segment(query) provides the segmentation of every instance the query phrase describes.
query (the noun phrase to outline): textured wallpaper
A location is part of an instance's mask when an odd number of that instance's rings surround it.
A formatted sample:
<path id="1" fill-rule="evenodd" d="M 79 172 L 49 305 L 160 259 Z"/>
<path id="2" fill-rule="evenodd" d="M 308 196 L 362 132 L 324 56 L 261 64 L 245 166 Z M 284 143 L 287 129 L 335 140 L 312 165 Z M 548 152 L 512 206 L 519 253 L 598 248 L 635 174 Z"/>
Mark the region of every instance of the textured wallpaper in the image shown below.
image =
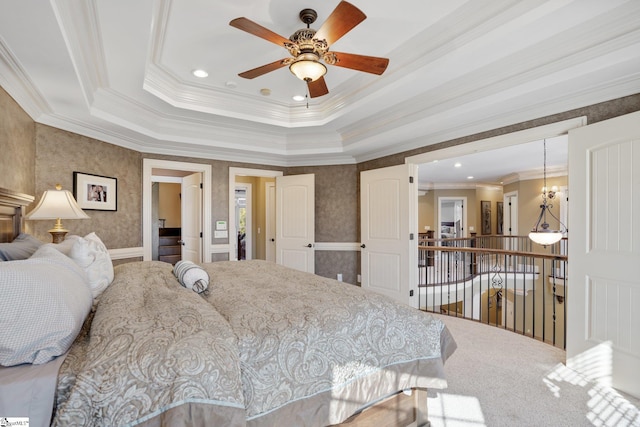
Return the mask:
<path id="1" fill-rule="evenodd" d="M 211 164 L 213 169 L 212 204 L 212 226 L 215 220 L 228 220 L 228 187 L 229 167 L 281 170 L 287 175 L 309 173 L 316 173 L 316 242 L 358 242 L 360 233 L 359 214 L 359 171 L 404 163 L 404 157 L 562 120 L 583 115 L 592 123 L 620 115 L 640 110 L 640 94 L 610 101 L 559 114 L 484 132 L 353 165 L 323 166 L 281 168 L 273 166 L 184 157 L 145 154 L 44 125 L 35 123 L 4 90 L 0 89 L 0 186 L 36 196 L 36 202 L 44 190 L 53 188 L 58 183 L 72 191 L 73 171 L 118 178 L 118 212 L 86 211 L 91 219 L 67 221 L 63 224 L 74 234 L 84 235 L 94 230 L 110 249 L 142 246 L 142 157 L 188 162 Z M 345 282 L 354 283 L 359 267 L 359 251 L 317 251 L 316 256 L 316 270 L 320 275 L 335 278 L 337 273 L 342 273 Z M 46 241 L 51 238 L 47 230 L 53 226 L 53 221 L 28 221 L 28 226 L 36 236 Z M 213 260 L 226 259 L 226 254 L 214 254 Z M 225 244 L 227 239 L 213 239 L 212 244 Z"/>
<path id="2" fill-rule="evenodd" d="M 142 184 L 142 157 L 138 152 L 41 124 L 36 124 L 36 199 L 46 190 L 54 188 L 57 183 L 73 192 L 73 171 L 96 175 L 112 177 L 117 179 L 117 211 L 85 210 L 91 219 L 77 220 L 64 220 L 63 225 L 68 229 L 70 234 L 86 235 L 94 230 L 109 249 L 142 246 L 141 190 Z M 53 226 L 53 221 L 29 221 L 32 233 L 43 241 L 49 241 L 51 237 L 47 230 Z"/>
<path id="3" fill-rule="evenodd" d="M 0 87 L 0 187 L 31 195 L 35 194 L 35 123 L 9 95 Z"/>

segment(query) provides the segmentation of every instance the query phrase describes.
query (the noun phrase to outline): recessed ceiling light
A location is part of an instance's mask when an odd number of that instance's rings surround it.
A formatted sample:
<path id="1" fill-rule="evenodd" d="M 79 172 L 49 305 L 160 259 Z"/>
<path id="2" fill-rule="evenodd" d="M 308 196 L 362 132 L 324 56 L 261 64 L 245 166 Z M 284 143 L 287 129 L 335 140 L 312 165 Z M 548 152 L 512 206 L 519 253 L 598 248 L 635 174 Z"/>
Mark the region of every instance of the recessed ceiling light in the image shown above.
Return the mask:
<path id="1" fill-rule="evenodd" d="M 204 78 L 208 77 L 208 72 L 207 72 L 204 70 L 200 69 L 196 69 L 192 71 L 193 75 L 199 78 Z"/>
<path id="2" fill-rule="evenodd" d="M 301 95 L 295 95 L 291 98 L 295 101 L 303 101 L 307 98 L 305 96 Z"/>
<path id="3" fill-rule="evenodd" d="M 233 81 L 227 81 L 225 84 L 226 87 L 229 88 L 233 89 L 237 87 L 237 83 Z"/>
<path id="4" fill-rule="evenodd" d="M 459 168 L 462 166 L 461 163 L 458 162 L 454 164 L 454 167 Z"/>
<path id="5" fill-rule="evenodd" d="M 475 178 L 472 176 L 468 176 L 467 179 L 470 180 Z"/>
<path id="6" fill-rule="evenodd" d="M 264 88 L 260 89 L 260 94 L 264 96 L 269 96 L 271 94 L 271 90 L 268 88 Z"/>

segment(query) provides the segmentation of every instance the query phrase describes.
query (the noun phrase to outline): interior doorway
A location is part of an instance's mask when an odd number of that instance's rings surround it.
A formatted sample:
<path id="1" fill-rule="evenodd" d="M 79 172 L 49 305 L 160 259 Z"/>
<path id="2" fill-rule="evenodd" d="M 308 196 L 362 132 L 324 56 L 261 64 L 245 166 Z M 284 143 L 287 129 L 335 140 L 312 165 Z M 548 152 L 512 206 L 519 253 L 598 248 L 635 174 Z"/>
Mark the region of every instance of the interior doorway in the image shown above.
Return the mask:
<path id="1" fill-rule="evenodd" d="M 236 184 L 235 193 L 235 221 L 236 227 L 235 234 L 237 242 L 237 260 L 249 260 L 254 258 L 252 241 L 253 240 L 252 205 L 252 186 L 249 184 Z"/>
<path id="2" fill-rule="evenodd" d="M 460 238 L 465 237 L 466 223 L 466 213 L 467 197 L 438 197 L 438 228 L 439 238 L 443 239 Z"/>
<path id="3" fill-rule="evenodd" d="M 200 173 L 202 187 L 200 203 L 198 209 L 198 216 L 192 215 L 196 212 L 184 212 L 185 209 L 191 209 L 191 203 L 188 207 L 182 206 L 182 216 L 188 218 L 197 218 L 197 227 L 200 231 L 197 236 L 200 247 L 199 262 L 211 262 L 210 246 L 212 229 L 210 221 L 204 219 L 211 219 L 211 180 L 212 174 L 211 165 L 195 163 L 178 162 L 154 159 L 143 159 L 142 213 L 143 225 L 143 260 L 148 261 L 154 258 L 154 249 L 158 243 L 154 228 L 158 223 L 157 214 L 154 222 L 154 203 L 154 180 L 177 181 L 181 182 L 183 177 Z"/>
<path id="4" fill-rule="evenodd" d="M 236 188 L 245 186 L 249 184 L 251 195 L 246 197 L 251 205 L 247 211 L 250 216 L 251 226 L 246 228 L 246 233 L 250 240 L 252 258 L 271 260 L 275 262 L 275 202 L 269 198 L 275 195 L 275 190 L 271 193 L 270 188 L 275 189 L 275 178 L 284 175 L 282 171 L 229 167 L 229 221 L 228 228 L 231 232 L 229 244 L 229 260 L 238 260 L 242 242 L 239 242 L 235 233 L 238 229 L 239 218 L 236 213 Z M 245 254 L 248 252 L 245 240 Z"/>

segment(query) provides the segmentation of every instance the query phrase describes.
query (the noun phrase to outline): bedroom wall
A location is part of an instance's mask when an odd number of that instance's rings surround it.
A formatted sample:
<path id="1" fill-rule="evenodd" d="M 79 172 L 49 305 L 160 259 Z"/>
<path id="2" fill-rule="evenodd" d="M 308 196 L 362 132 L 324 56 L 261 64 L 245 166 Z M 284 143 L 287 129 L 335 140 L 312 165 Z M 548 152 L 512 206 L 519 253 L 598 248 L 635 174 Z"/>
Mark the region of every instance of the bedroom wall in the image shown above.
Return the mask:
<path id="1" fill-rule="evenodd" d="M 0 86 L 0 187 L 31 195 L 35 194 L 35 123 L 9 95 Z"/>
<path id="2" fill-rule="evenodd" d="M 336 165 L 332 166 L 318 166 L 289 168 L 285 171 L 285 175 L 303 174 L 311 173 L 315 174 L 315 193 L 316 199 L 315 210 L 316 226 L 315 231 L 316 242 L 324 242 L 351 243 L 360 241 L 359 188 L 359 175 L 356 165 Z M 360 271 L 360 251 L 333 251 L 315 250 L 316 273 L 325 277 L 336 278 L 338 274 L 342 274 L 345 283 L 357 284 L 357 276 Z"/>
<path id="3" fill-rule="evenodd" d="M 144 158 L 167 160 L 193 163 L 210 164 L 212 168 L 212 227 L 217 220 L 228 221 L 229 167 L 246 168 L 283 171 L 284 175 L 315 173 L 316 212 L 316 242 L 359 242 L 359 213 L 357 176 L 357 165 L 316 166 L 284 168 L 275 166 L 207 159 L 148 154 L 144 153 Z M 316 251 L 316 274 L 326 277 L 335 278 L 340 272 L 345 282 L 355 284 L 359 270 L 359 251 Z M 215 261 L 225 260 L 229 258 L 226 253 L 214 253 L 211 258 Z M 213 239 L 212 244 L 227 244 L 226 239 Z"/>
<path id="4" fill-rule="evenodd" d="M 109 249 L 119 248 L 138 247 L 142 245 L 141 199 L 142 166 L 141 154 L 135 151 L 45 125 L 35 123 L 35 188 L 36 202 L 45 190 L 54 188 L 58 182 L 64 188 L 73 192 L 73 171 L 97 175 L 112 177 L 117 179 L 117 211 L 106 211 L 86 210 L 91 219 L 79 220 L 66 220 L 62 222 L 71 234 L 86 235 L 94 230 Z M 44 241 L 50 241 L 52 236 L 46 231 L 53 226 L 53 221 L 30 221 L 34 235 Z"/>
<path id="5" fill-rule="evenodd" d="M 110 249 L 142 246 L 141 225 L 141 178 L 143 157 L 169 160 L 211 164 L 213 169 L 212 208 L 212 222 L 221 219 L 228 220 L 228 170 L 229 166 L 283 171 L 287 174 L 300 173 L 316 173 L 316 241 L 321 242 L 358 242 L 360 233 L 359 200 L 359 171 L 405 163 L 404 157 L 421 153 L 584 115 L 592 123 L 640 110 L 640 94 L 614 100 L 595 105 L 465 137 L 430 145 L 417 149 L 353 165 L 283 168 L 266 165 L 193 158 L 144 154 L 44 125 L 34 123 L 4 90 L 0 90 L 0 148 L 3 154 L 0 158 L 0 185 L 37 196 L 58 182 L 71 190 L 73 170 L 118 178 L 118 212 L 89 211 L 91 219 L 65 222 L 74 233 L 81 234 L 96 231 Z M 359 251 L 316 251 L 317 273 L 330 278 L 341 272 L 346 282 L 354 283 L 360 268 Z M 44 240 L 51 239 L 47 231 L 52 225 L 32 221 L 36 226 L 36 235 Z M 226 254 L 214 254 L 213 260 L 226 259 Z M 212 244 L 224 244 L 225 240 L 213 238 Z"/>

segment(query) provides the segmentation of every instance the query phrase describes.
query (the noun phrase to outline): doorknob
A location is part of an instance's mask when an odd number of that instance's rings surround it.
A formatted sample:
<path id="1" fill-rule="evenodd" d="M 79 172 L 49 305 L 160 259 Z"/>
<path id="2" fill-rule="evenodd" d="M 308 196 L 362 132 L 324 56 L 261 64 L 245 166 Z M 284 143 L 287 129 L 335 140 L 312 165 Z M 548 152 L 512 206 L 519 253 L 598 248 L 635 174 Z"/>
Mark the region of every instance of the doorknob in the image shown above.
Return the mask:
<path id="1" fill-rule="evenodd" d="M 311 248 L 314 246 L 310 243 L 307 245 L 306 246 L 306 247 Z"/>
<path id="2" fill-rule="evenodd" d="M 273 238 L 269 239 L 273 242 L 275 242 L 275 239 Z"/>
<path id="3" fill-rule="evenodd" d="M 179 241 L 177 243 L 181 245 L 185 245 L 185 241 L 181 240 L 177 240 Z"/>
<path id="4" fill-rule="evenodd" d="M 361 244 L 360 247 L 364 249 L 366 246 L 365 244 Z"/>

